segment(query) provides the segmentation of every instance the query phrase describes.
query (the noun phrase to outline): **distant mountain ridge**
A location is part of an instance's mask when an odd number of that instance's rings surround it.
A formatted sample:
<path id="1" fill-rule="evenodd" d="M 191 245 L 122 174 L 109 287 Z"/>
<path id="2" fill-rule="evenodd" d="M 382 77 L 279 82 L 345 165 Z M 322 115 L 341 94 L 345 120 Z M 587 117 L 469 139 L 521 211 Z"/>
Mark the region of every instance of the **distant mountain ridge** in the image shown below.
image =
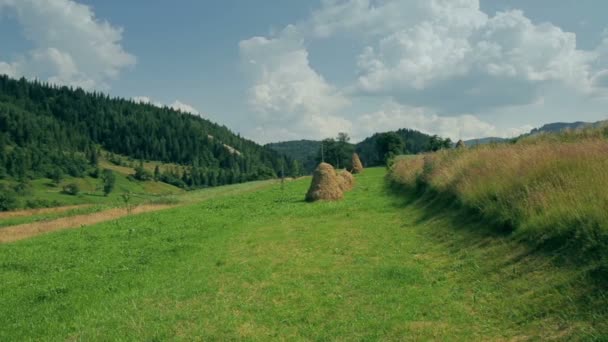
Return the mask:
<path id="1" fill-rule="evenodd" d="M 573 130 L 597 127 L 608 123 L 608 120 L 602 120 L 604 121 L 590 122 L 584 122 L 580 121 L 568 123 L 566 122 L 558 122 L 546 124 L 538 128 L 534 128 L 528 133 L 526 133 L 520 136 L 521 137 L 538 134 L 549 133 L 556 133 L 561 132 L 567 130 Z M 486 144 L 493 143 L 500 143 L 512 140 L 508 138 L 492 137 L 484 137 L 486 138 L 475 139 L 471 139 L 464 142 L 468 146 L 473 146 Z"/>
<path id="2" fill-rule="evenodd" d="M 605 119 L 604 121 L 600 121 L 591 123 L 587 122 L 581 122 L 581 121 L 569 123 L 561 122 L 551 123 L 541 126 L 543 127 L 533 129 L 529 134 L 550 133 L 560 132 L 569 129 L 574 130 L 595 127 L 608 123 Z"/>

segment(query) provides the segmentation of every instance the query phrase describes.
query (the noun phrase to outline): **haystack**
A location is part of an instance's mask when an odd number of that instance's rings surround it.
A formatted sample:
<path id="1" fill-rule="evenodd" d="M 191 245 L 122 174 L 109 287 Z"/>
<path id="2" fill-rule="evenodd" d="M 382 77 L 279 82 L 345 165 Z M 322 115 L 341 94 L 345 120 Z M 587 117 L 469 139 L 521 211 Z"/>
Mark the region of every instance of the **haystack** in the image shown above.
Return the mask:
<path id="1" fill-rule="evenodd" d="M 306 195 L 306 201 L 310 202 L 320 200 L 338 200 L 343 198 L 343 194 L 337 174 L 333 167 L 329 164 L 325 163 L 320 163 L 313 173 L 311 185 Z"/>
<path id="2" fill-rule="evenodd" d="M 343 192 L 349 191 L 353 188 L 355 183 L 355 179 L 353 175 L 348 171 L 346 170 L 342 170 L 338 175 L 339 185 Z"/>
<path id="3" fill-rule="evenodd" d="M 455 147 L 458 149 L 466 148 L 466 145 L 464 141 L 463 140 L 459 140 L 456 144 Z"/>
<path id="4" fill-rule="evenodd" d="M 363 166 L 359 157 L 357 153 L 353 153 L 352 158 L 352 173 L 354 174 L 361 173 L 363 170 Z"/>

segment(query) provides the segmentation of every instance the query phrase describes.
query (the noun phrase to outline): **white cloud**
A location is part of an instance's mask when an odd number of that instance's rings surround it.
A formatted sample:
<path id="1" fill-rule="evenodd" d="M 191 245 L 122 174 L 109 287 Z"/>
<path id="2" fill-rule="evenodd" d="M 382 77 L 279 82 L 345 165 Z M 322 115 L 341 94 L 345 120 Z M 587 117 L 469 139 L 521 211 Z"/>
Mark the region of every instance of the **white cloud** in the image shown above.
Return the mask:
<path id="1" fill-rule="evenodd" d="M 176 100 L 172 103 L 168 105 L 165 105 L 161 102 L 154 100 L 147 96 L 136 96 L 131 98 L 132 101 L 139 103 L 150 104 L 160 108 L 167 107 L 184 113 L 188 113 L 199 116 L 203 116 L 194 106 L 184 103 L 179 100 Z"/>
<path id="2" fill-rule="evenodd" d="M 595 50 L 578 49 L 576 35 L 550 23 L 534 22 L 521 11 L 514 10 L 488 15 L 481 10 L 479 0 L 322 0 L 321 5 L 310 17 L 267 37 L 254 37 L 240 43 L 241 56 L 253 80 L 249 93 L 249 106 L 259 114 L 254 119 L 259 126 L 253 135 L 261 141 L 328 136 L 351 127 L 354 138 L 359 139 L 376 131 L 396 129 L 406 127 L 454 138 L 476 138 L 486 136 L 513 136 L 529 131 L 532 127 L 528 123 L 536 124 L 559 117 L 598 118 L 599 107 L 608 91 L 599 90 L 608 83 L 608 36 Z M 310 64 L 308 47 L 318 40 L 350 42 L 355 50 L 356 74 L 350 85 L 341 89 L 334 86 Z M 575 105 L 588 103 L 589 108 L 568 115 L 562 110 L 559 115 L 552 115 L 557 107 L 570 108 Z M 377 110 L 353 108 L 352 103 L 376 103 Z M 566 94 L 573 104 L 564 106 L 567 100 L 556 94 Z M 585 102 L 591 97 L 598 98 L 592 102 Z M 514 118 L 504 120 L 497 116 Z"/>
<path id="3" fill-rule="evenodd" d="M 190 105 L 184 103 L 178 100 L 176 100 L 171 104 L 169 106 L 170 108 L 186 113 L 188 113 L 196 115 L 200 115 L 200 113 L 197 109 Z"/>
<path id="4" fill-rule="evenodd" d="M 330 84 L 310 66 L 307 52 L 296 27 L 288 26 L 274 38 L 254 37 L 240 42 L 239 46 L 242 59 L 253 80 L 253 85 L 249 88 L 248 102 L 257 114 L 258 127 L 252 133 L 260 142 L 298 136 L 308 136 L 314 138 L 325 137 L 350 128 L 349 121 L 333 115 L 350 102 L 335 87 Z"/>
<path id="5" fill-rule="evenodd" d="M 0 0 L 0 11 L 12 10 L 26 37 L 36 47 L 31 51 L 25 53 L 12 62 L 0 62 L 0 71 L 16 77 L 21 76 L 40 78 L 55 83 L 66 84 L 90 89 L 94 87 L 107 88 L 107 81 L 117 78 L 124 68 L 132 66 L 136 63 L 136 58 L 121 47 L 122 29 L 113 26 L 108 22 L 97 19 L 90 7 L 68 0 Z"/>
<path id="6" fill-rule="evenodd" d="M 451 12 L 445 2 L 427 2 L 433 11 L 421 11 L 414 23 L 404 22 L 403 27 L 383 37 L 373 45 L 365 48 L 358 58 L 359 76 L 356 87 L 357 91 L 368 94 L 392 96 L 402 103 L 429 106 L 448 112 L 457 112 L 483 109 L 506 105 L 533 103 L 548 82 L 560 82 L 582 91 L 586 91 L 590 84 L 591 64 L 597 57 L 597 52 L 577 50 L 575 34 L 563 31 L 550 23 L 535 24 L 520 11 L 501 12 L 490 18 L 481 12 L 477 1 L 465 1 L 459 12 Z"/>

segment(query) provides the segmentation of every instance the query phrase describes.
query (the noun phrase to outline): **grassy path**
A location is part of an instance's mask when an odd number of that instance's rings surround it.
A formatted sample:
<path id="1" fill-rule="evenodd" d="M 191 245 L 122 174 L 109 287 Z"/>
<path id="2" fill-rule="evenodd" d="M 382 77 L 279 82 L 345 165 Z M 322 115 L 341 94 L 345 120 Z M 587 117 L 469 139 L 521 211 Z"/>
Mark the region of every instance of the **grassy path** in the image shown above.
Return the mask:
<path id="1" fill-rule="evenodd" d="M 220 340 L 235 339 L 258 340 L 471 340 L 588 339 L 606 337 L 606 295 L 583 280 L 584 270 L 566 267 L 556 268 L 548 257 L 535 255 L 505 237 L 491 235 L 481 226 L 448 213 L 426 208 L 409 197 L 387 191 L 382 178 L 384 171 L 376 168 L 359 177 L 357 186 L 342 202 L 309 204 L 302 201 L 309 180 L 286 183 L 284 191 L 278 185 L 258 191 L 218 198 L 188 206 L 111 221 L 80 230 L 68 230 L 0 246 L 0 327 L 0 340 L 44 339 L 49 340 Z"/>

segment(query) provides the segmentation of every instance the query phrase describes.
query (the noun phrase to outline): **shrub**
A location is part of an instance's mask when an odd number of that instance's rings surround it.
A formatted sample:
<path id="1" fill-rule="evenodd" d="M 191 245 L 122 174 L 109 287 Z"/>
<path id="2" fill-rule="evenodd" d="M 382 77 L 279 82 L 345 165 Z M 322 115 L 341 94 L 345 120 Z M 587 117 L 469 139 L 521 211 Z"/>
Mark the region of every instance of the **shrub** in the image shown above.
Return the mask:
<path id="1" fill-rule="evenodd" d="M 62 193 L 69 195 L 75 196 L 79 194 L 80 190 L 78 184 L 74 183 L 72 183 L 65 185 L 63 188 Z"/>
<path id="2" fill-rule="evenodd" d="M 13 190 L 0 183 L 0 211 L 7 211 L 16 209 L 18 207 L 18 203 L 17 196 Z"/>
<path id="3" fill-rule="evenodd" d="M 144 169 L 143 164 L 141 164 L 134 168 L 135 172 L 136 173 L 132 176 L 137 180 L 142 181 L 148 181 L 153 179 L 153 178 L 152 174 L 148 171 Z"/>

